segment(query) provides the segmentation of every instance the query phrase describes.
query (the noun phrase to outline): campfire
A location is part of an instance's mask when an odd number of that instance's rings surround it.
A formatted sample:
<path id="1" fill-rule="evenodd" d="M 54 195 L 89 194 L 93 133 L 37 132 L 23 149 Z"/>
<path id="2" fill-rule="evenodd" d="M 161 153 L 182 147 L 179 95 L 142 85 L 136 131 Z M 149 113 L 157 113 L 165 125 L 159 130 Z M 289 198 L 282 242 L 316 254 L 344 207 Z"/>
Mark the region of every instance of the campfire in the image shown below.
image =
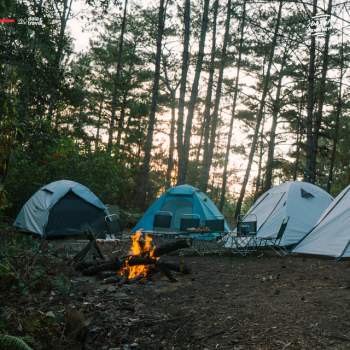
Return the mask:
<path id="1" fill-rule="evenodd" d="M 183 248 L 190 248 L 191 242 L 186 239 L 173 240 L 168 243 L 158 246 L 154 246 L 152 234 L 143 234 L 140 230 L 131 236 L 131 247 L 128 255 L 121 258 L 117 257 L 110 261 L 106 261 L 89 263 L 83 262 L 76 265 L 77 269 L 82 271 L 83 274 L 88 276 L 97 275 L 107 283 L 111 283 L 116 282 L 120 284 L 148 280 L 154 275 L 159 273 L 167 277 L 169 281 L 176 282 L 173 271 L 186 274 L 190 272 L 189 268 L 182 262 L 179 263 L 166 261 L 162 258 L 165 255 Z"/>
<path id="2" fill-rule="evenodd" d="M 128 280 L 141 277 L 146 278 L 149 274 L 159 258 L 154 256 L 154 252 L 155 248 L 153 245 L 153 240 L 152 235 L 146 234 L 144 239 L 141 231 L 137 231 L 134 235 L 131 236 L 131 242 L 130 256 L 125 258 L 123 266 L 118 272 L 118 275 L 125 276 Z M 145 264 L 142 264 L 142 259 L 144 259 Z M 136 262 L 141 264 L 135 264 Z M 139 258 L 141 259 L 134 259 Z"/>

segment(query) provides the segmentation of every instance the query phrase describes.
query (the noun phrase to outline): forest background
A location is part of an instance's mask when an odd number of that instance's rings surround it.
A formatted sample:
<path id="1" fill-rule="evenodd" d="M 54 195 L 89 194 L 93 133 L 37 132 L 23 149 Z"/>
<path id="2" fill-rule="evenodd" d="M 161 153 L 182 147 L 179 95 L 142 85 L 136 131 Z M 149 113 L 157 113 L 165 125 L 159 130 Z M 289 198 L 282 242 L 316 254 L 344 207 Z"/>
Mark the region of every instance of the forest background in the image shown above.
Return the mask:
<path id="1" fill-rule="evenodd" d="M 257 196 L 272 186 L 287 180 L 304 180 L 318 185 L 335 195 L 350 183 L 349 94 L 349 46 L 350 5 L 348 1 L 297 0 L 293 1 L 203 0 L 116 1 L 106 0 L 44 0 L 26 1 L 0 0 L 0 17 L 14 19 L 16 23 L 0 23 L 0 214 L 5 221 L 12 219 L 24 203 L 39 187 L 54 180 L 65 179 L 75 180 L 89 187 L 106 203 L 116 205 L 130 212 L 141 212 L 163 191 L 173 185 L 187 183 L 198 187 L 209 194 L 226 216 L 233 218 L 246 209 Z M 314 25 L 313 18 L 319 15 L 329 18 L 330 25 Z"/>

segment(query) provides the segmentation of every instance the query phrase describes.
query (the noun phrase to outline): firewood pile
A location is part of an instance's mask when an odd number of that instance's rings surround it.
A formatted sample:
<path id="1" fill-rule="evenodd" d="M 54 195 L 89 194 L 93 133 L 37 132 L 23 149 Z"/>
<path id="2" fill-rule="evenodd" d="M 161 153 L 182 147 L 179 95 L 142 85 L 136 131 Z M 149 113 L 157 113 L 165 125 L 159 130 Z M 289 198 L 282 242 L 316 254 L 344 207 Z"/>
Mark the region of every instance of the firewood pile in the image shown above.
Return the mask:
<path id="1" fill-rule="evenodd" d="M 116 257 L 108 261 L 90 262 L 80 262 L 76 264 L 76 269 L 86 276 L 95 276 L 101 279 L 105 283 L 115 283 L 120 284 L 138 282 L 145 282 L 151 279 L 155 274 L 163 274 L 170 282 L 177 282 L 173 272 L 185 274 L 190 273 L 190 268 L 183 262 L 183 257 L 179 257 L 179 262 L 168 261 L 164 260 L 166 255 L 179 250 L 191 247 L 191 241 L 186 239 L 181 239 L 157 246 L 153 246 L 152 235 L 144 235 L 140 232 L 136 232 L 131 238 L 131 247 L 128 255 L 121 257 Z"/>

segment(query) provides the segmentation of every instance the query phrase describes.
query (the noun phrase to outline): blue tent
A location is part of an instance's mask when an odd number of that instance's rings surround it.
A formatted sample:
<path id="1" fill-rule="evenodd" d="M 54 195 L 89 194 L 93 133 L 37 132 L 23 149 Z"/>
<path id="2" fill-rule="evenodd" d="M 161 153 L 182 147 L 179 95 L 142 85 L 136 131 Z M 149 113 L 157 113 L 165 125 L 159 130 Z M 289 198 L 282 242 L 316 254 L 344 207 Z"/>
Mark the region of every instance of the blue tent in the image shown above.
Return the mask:
<path id="1" fill-rule="evenodd" d="M 132 230 L 133 233 L 137 230 L 142 229 L 146 231 L 152 231 L 153 227 L 154 217 L 157 212 L 162 211 L 171 212 L 172 216 L 171 225 L 171 230 L 175 232 L 180 231 L 180 221 L 183 216 L 187 214 L 197 214 L 200 218 L 200 225 L 204 226 L 206 220 L 224 219 L 222 214 L 208 196 L 195 187 L 188 185 L 181 185 L 169 189 L 151 205 L 137 224 Z M 229 231 L 229 228 L 225 220 L 225 231 Z"/>

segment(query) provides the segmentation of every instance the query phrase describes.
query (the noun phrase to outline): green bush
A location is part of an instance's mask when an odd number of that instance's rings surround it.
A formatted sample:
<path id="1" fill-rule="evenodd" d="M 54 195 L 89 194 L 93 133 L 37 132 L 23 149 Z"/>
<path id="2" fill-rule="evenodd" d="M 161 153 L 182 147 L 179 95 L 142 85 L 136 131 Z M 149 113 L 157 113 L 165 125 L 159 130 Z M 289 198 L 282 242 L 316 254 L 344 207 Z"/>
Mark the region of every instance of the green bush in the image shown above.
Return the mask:
<path id="1" fill-rule="evenodd" d="M 0 335 L 0 349 L 13 350 L 32 350 L 32 348 L 27 345 L 21 338 L 13 336 L 7 335 Z"/>

